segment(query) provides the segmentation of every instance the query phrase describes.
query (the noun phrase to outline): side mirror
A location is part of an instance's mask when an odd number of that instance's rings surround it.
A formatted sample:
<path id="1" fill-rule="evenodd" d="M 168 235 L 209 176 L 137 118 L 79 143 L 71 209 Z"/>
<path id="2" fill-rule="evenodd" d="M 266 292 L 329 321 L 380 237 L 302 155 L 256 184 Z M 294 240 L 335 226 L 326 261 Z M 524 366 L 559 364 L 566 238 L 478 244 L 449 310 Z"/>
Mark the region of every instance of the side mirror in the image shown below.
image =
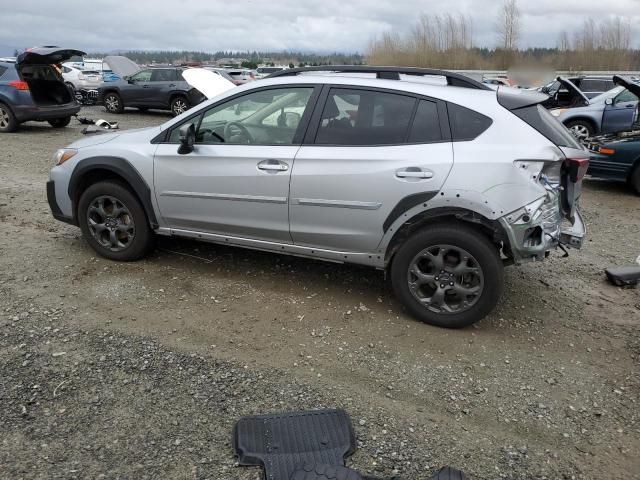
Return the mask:
<path id="1" fill-rule="evenodd" d="M 135 79 L 125 77 L 126 81 L 130 84 L 134 84 L 136 83 Z"/>
<path id="2" fill-rule="evenodd" d="M 608 105 L 612 105 L 614 104 L 614 100 L 612 98 L 608 98 L 605 100 L 605 104 Z"/>
<path id="3" fill-rule="evenodd" d="M 540 91 L 543 93 L 548 94 L 549 94 L 549 90 L 550 91 L 548 86 L 543 86 Z"/>
<path id="4" fill-rule="evenodd" d="M 187 154 L 193 152 L 196 138 L 196 133 L 194 124 L 190 123 L 181 127 L 179 131 L 179 135 L 180 145 L 178 149 L 178 154 L 182 155 Z"/>

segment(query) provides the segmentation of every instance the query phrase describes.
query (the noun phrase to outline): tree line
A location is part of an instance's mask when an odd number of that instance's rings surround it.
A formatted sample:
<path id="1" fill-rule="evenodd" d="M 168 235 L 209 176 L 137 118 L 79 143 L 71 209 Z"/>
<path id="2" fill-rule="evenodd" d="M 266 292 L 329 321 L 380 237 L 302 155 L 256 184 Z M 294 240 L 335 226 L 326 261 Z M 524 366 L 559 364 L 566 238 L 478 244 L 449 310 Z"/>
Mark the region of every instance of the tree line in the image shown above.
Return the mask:
<path id="1" fill-rule="evenodd" d="M 506 0 L 497 12 L 495 27 L 496 43 L 493 48 L 478 48 L 474 43 L 471 17 L 464 15 L 445 14 L 441 15 L 422 15 L 408 32 L 387 32 L 372 39 L 367 52 L 367 62 L 376 65 L 393 65 L 456 69 L 495 69 L 504 70 L 517 66 L 539 65 L 558 70 L 576 71 L 599 70 L 640 70 L 640 50 L 631 48 L 631 25 L 629 20 L 618 17 L 595 20 L 591 18 L 585 19 L 581 28 L 574 32 L 563 31 L 559 34 L 556 48 L 518 48 L 522 31 L 521 14 L 516 0 Z"/>

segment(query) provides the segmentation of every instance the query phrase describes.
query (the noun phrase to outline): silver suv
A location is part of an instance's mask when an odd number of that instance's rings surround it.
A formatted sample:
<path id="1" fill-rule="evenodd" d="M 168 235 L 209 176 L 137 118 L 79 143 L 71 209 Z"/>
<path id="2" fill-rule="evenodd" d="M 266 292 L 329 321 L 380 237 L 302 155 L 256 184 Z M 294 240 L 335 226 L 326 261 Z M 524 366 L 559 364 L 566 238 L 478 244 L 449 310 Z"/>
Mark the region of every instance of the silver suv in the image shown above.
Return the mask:
<path id="1" fill-rule="evenodd" d="M 445 71 L 386 67 L 316 67 L 281 71 L 264 80 L 229 90 L 158 127 L 87 137 L 57 152 L 47 188 L 49 202 L 55 218 L 80 226 L 87 241 L 101 256 L 126 262 L 141 258 L 152 249 L 154 235 L 178 236 L 324 260 L 368 265 L 388 272 L 397 298 L 415 318 L 441 327 L 464 327 L 482 318 L 494 308 L 503 290 L 503 265 L 544 259 L 553 248 L 581 247 L 585 228 L 575 205 L 588 164 L 587 154 L 568 131 L 539 104 L 548 97 L 536 92 L 500 88 L 496 91 L 467 77 Z"/>

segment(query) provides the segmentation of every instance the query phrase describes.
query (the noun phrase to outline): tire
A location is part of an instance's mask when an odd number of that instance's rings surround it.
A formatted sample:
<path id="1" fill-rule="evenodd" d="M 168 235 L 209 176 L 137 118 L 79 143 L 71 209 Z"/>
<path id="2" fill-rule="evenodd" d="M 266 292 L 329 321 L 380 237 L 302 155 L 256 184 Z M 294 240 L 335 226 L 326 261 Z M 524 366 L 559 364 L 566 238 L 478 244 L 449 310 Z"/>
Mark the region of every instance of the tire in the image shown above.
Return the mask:
<path id="1" fill-rule="evenodd" d="M 11 109 L 4 103 L 0 103 L 0 133 L 7 133 L 17 131 L 19 124 L 14 115 Z"/>
<path id="2" fill-rule="evenodd" d="M 65 82 L 65 85 L 75 94 L 76 89 L 74 85 L 70 82 Z"/>
<path id="3" fill-rule="evenodd" d="M 432 476 L 430 480 L 469 480 L 467 476 L 461 471 L 450 467 L 444 467 Z"/>
<path id="4" fill-rule="evenodd" d="M 173 116 L 177 116 L 183 113 L 188 110 L 191 106 L 187 98 L 183 96 L 176 96 L 171 100 L 170 105 L 170 109 L 173 115 Z"/>
<path id="5" fill-rule="evenodd" d="M 71 117 L 62 117 L 64 118 L 53 119 L 48 121 L 48 122 L 52 127 L 57 128 L 63 128 L 69 125 L 70 121 L 71 121 Z"/>
<path id="6" fill-rule="evenodd" d="M 573 134 L 577 138 L 581 140 L 590 137 L 594 135 L 595 131 L 594 127 L 589 121 L 583 120 L 573 120 L 565 123 L 565 125 Z"/>
<path id="7" fill-rule="evenodd" d="M 144 257 L 152 249 L 155 239 L 142 205 L 133 193 L 121 183 L 114 181 L 104 181 L 89 186 L 82 194 L 78 203 L 77 218 L 83 234 L 88 243 L 99 255 L 112 260 L 123 261 L 134 261 Z M 115 210 L 114 206 L 120 210 L 119 215 Z"/>
<path id="8" fill-rule="evenodd" d="M 124 106 L 121 97 L 117 93 L 113 92 L 108 92 L 104 97 L 103 101 L 106 111 L 110 113 L 119 114 L 124 111 Z"/>
<path id="9" fill-rule="evenodd" d="M 460 328 L 468 326 L 480 320 L 493 310 L 500 298 L 504 283 L 504 268 L 497 248 L 480 232 L 463 224 L 437 224 L 414 233 L 398 250 L 391 263 L 390 278 L 396 296 L 407 310 L 417 319 L 428 324 L 448 328 Z"/>
<path id="10" fill-rule="evenodd" d="M 640 195 L 640 162 L 639 162 L 634 169 L 631 174 L 629 178 L 629 183 L 638 195 Z"/>

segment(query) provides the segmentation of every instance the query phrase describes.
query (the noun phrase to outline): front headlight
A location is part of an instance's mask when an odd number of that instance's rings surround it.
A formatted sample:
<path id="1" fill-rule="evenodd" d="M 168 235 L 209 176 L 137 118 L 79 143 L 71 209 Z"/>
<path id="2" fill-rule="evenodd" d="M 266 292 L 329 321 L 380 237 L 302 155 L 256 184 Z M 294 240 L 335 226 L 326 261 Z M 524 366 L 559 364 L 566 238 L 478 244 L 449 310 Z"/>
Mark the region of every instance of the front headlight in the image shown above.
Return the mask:
<path id="1" fill-rule="evenodd" d="M 557 117 L 559 116 L 568 109 L 552 109 L 554 110 L 550 110 L 551 115 L 555 116 L 553 117 Z"/>
<path id="2" fill-rule="evenodd" d="M 63 149 L 58 149 L 54 155 L 54 159 L 55 165 L 61 165 L 68 160 L 78 153 L 78 150 L 74 149 L 67 148 Z"/>

